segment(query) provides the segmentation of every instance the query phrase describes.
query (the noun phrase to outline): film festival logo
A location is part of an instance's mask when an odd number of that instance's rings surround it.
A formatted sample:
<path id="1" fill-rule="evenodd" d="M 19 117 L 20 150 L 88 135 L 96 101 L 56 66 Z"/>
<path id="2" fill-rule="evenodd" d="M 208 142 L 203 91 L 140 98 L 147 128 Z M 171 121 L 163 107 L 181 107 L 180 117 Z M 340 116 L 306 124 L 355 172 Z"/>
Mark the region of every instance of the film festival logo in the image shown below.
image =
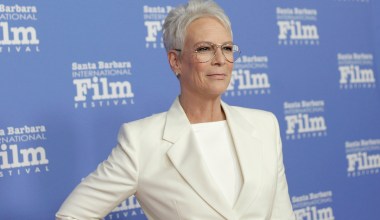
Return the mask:
<path id="1" fill-rule="evenodd" d="M 283 8 L 277 7 L 276 10 L 278 31 L 278 44 L 281 45 L 319 45 L 319 37 L 317 23 L 317 14 L 318 14 L 316 9 L 296 8 Z"/>
<path id="2" fill-rule="evenodd" d="M 4 128 L 0 128 L 0 178 L 4 178 L 16 176 L 21 176 L 47 172 L 49 172 L 49 161 L 47 157 L 45 148 L 43 147 L 43 143 L 47 140 L 46 133 L 46 128 L 44 125 L 34 126 L 25 126 L 21 127 L 15 127 L 11 126 Z"/>
<path id="3" fill-rule="evenodd" d="M 344 90 L 359 89 L 372 89 L 376 88 L 376 83 L 374 71 L 373 59 L 373 55 L 368 53 L 347 53 L 343 54 L 338 52 L 337 56 L 338 64 L 338 70 L 340 74 L 339 83 L 340 89 Z"/>
<path id="4" fill-rule="evenodd" d="M 231 80 L 227 90 L 224 95 L 230 97 L 242 96 L 251 95 L 265 95 L 271 93 L 271 85 L 269 81 L 268 68 L 268 64 L 269 60 L 267 56 L 255 56 L 243 56 L 238 58 L 234 63 L 234 70 L 232 71 Z"/>
<path id="5" fill-rule="evenodd" d="M 380 139 L 369 139 L 365 140 L 361 139 L 362 140 L 350 141 L 345 141 L 345 147 L 347 163 L 347 177 L 357 177 L 369 175 L 378 175 L 380 172 Z"/>
<path id="6" fill-rule="evenodd" d="M 144 213 L 142 209 L 135 196 L 131 196 L 126 200 L 124 201 L 109 214 L 103 219 L 106 220 L 127 220 L 136 217 L 144 216 Z"/>
<path id="7" fill-rule="evenodd" d="M 100 61 L 96 62 L 90 62 L 82 63 L 72 62 L 72 73 L 73 83 L 75 90 L 74 105 L 75 109 L 81 109 L 117 106 L 124 106 L 134 104 L 134 95 L 131 82 L 125 79 L 133 76 L 131 71 L 132 65 L 130 61 L 113 61 L 109 62 Z"/>
<path id="8" fill-rule="evenodd" d="M 286 124 L 286 140 L 294 140 L 308 138 L 317 138 L 327 136 L 327 130 L 326 121 L 324 116 L 325 106 L 325 100 L 312 100 L 308 101 L 302 100 L 303 101 L 289 102 L 284 102 L 284 112 Z"/>
<path id="9" fill-rule="evenodd" d="M 146 44 L 146 48 L 164 48 L 164 46 L 161 33 L 162 33 L 162 26 L 167 15 L 173 8 L 172 6 L 150 6 L 144 5 L 143 7 L 144 19 L 144 24 L 147 30 L 147 35 L 145 38 Z"/>
<path id="10" fill-rule="evenodd" d="M 291 200 L 296 218 L 296 220 L 333 220 L 335 219 L 332 206 L 332 202 L 333 192 L 331 191 L 323 191 L 316 193 L 310 193 L 298 196 L 292 196 Z"/>
<path id="11" fill-rule="evenodd" d="M 11 5 L 0 4 L 0 53 L 23 53 L 40 52 L 39 45 L 39 41 L 36 29 L 34 25 L 37 21 L 37 6 L 27 6 L 15 4 Z"/>

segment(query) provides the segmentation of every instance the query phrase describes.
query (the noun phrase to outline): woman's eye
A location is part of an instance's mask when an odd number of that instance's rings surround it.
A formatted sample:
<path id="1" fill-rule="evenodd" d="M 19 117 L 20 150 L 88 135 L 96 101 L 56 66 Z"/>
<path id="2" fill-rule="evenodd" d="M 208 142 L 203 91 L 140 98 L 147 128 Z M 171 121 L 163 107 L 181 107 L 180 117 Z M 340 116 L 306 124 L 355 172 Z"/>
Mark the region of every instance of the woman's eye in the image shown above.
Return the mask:
<path id="1" fill-rule="evenodd" d="M 233 50 L 232 46 L 224 46 L 223 49 L 225 51 L 231 52 Z"/>
<path id="2" fill-rule="evenodd" d="M 201 46 L 203 47 L 199 47 L 195 50 L 198 52 L 207 52 L 211 50 L 211 47 L 205 46 Z"/>

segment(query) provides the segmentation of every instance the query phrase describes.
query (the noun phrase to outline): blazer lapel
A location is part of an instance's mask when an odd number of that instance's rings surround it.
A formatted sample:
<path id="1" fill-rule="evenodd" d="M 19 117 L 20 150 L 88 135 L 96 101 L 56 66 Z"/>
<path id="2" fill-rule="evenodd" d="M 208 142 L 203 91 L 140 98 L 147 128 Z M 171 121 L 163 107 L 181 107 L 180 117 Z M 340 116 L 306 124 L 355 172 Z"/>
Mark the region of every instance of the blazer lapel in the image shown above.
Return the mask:
<path id="1" fill-rule="evenodd" d="M 249 207 L 260 191 L 260 188 L 262 184 L 262 143 L 258 137 L 258 130 L 249 122 L 235 109 L 222 102 L 222 106 L 226 116 L 233 140 L 238 158 L 243 179 L 242 187 L 236 202 L 233 208 L 238 213 L 244 213 L 245 209 Z"/>
<path id="2" fill-rule="evenodd" d="M 166 122 L 163 138 L 174 145 L 168 150 L 167 154 L 174 166 L 186 181 L 202 199 L 206 202 L 215 210 L 227 219 L 233 219 L 234 215 L 231 208 L 224 197 L 221 192 L 217 190 L 216 184 L 210 175 L 206 164 L 202 157 L 200 150 L 197 146 L 197 144 L 189 122 L 177 98 L 168 112 Z"/>

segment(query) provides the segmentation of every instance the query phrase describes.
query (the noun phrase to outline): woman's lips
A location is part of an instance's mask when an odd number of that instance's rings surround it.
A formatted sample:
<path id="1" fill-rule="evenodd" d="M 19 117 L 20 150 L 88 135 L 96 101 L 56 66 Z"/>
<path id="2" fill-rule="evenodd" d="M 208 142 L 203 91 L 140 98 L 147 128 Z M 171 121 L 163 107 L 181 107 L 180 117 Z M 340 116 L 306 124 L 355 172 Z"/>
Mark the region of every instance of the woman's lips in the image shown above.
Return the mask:
<path id="1" fill-rule="evenodd" d="M 211 74 L 210 74 L 205 75 L 209 78 L 220 80 L 221 80 L 225 79 L 227 75 L 223 73 L 213 73 Z"/>

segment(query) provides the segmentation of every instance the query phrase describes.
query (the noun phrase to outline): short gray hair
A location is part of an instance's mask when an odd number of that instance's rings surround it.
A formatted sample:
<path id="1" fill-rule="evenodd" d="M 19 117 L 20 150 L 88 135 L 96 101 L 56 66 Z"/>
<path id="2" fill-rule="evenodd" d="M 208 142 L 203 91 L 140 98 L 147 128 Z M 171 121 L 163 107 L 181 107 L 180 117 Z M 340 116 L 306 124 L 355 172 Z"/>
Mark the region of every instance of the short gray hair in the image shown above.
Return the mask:
<path id="1" fill-rule="evenodd" d="M 167 16 L 164 22 L 163 27 L 163 40 L 165 48 L 167 52 L 172 49 L 182 49 L 184 42 L 187 28 L 190 23 L 195 20 L 199 18 L 206 17 L 212 17 L 218 20 L 230 31 L 232 37 L 232 32 L 230 20 L 221 7 L 217 5 L 214 1 L 210 0 L 190 0 L 187 4 L 181 5 L 170 11 Z"/>

